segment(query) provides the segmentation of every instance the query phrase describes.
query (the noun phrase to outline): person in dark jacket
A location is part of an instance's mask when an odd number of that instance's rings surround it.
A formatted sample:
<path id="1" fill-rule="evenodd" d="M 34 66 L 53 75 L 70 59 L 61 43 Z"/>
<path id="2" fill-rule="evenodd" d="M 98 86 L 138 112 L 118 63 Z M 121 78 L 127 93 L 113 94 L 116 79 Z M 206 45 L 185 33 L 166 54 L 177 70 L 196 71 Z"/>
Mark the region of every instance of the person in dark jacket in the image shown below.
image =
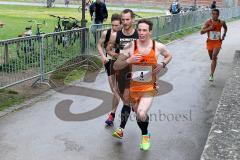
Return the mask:
<path id="1" fill-rule="evenodd" d="M 216 1 L 214 0 L 211 5 L 210 7 L 211 9 L 215 9 L 216 7 Z"/>
<path id="2" fill-rule="evenodd" d="M 96 0 L 96 2 L 92 3 L 90 7 L 90 13 L 91 17 L 94 22 L 94 24 L 102 24 L 104 20 L 105 21 L 108 17 L 108 13 L 105 3 L 101 2 L 101 0 Z"/>

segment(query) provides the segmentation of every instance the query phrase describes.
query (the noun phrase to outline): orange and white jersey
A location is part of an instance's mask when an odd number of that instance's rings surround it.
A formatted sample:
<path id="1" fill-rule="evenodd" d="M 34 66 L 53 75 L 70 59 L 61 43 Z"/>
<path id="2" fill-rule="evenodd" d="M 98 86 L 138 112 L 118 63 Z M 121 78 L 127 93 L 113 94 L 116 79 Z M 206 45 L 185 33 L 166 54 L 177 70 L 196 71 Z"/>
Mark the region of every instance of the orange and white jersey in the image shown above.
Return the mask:
<path id="1" fill-rule="evenodd" d="M 156 87 L 156 75 L 153 75 L 153 70 L 156 68 L 157 64 L 157 57 L 155 51 L 155 41 L 153 41 L 153 46 L 149 53 L 142 55 L 141 59 L 138 62 L 134 63 L 131 64 L 131 69 L 132 75 L 130 85 L 130 92 L 145 92 L 154 91 Z M 139 52 L 137 46 L 137 41 L 134 41 L 134 53 L 132 54 L 138 54 Z"/>
<path id="2" fill-rule="evenodd" d="M 212 27 L 214 28 L 213 30 L 208 32 L 208 41 L 221 41 L 221 32 L 222 24 L 220 20 L 216 21 L 214 21 L 211 19 L 207 21 L 209 22 L 208 23 L 214 26 Z"/>

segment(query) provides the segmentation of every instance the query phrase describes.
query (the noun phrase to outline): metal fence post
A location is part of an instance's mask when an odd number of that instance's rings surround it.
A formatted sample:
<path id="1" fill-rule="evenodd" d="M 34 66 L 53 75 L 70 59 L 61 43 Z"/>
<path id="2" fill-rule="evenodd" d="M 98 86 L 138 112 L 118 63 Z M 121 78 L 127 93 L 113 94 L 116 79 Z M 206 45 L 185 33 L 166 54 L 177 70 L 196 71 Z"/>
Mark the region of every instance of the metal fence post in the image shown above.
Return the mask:
<path id="1" fill-rule="evenodd" d="M 86 28 L 87 38 L 87 42 L 86 46 L 87 50 L 87 55 L 89 55 L 90 47 L 90 32 L 89 28 Z"/>
<path id="2" fill-rule="evenodd" d="M 85 8 L 86 0 L 82 0 L 82 14 L 81 27 L 84 28 L 86 27 L 87 20 L 85 18 L 86 14 L 85 16 Z M 82 47 L 81 50 L 82 54 L 85 54 L 85 38 L 86 34 L 85 33 L 86 29 L 85 28 L 82 32 L 82 41 L 81 39 L 82 43 Z"/>
<path id="3" fill-rule="evenodd" d="M 41 84 L 44 80 L 44 35 L 39 37 L 40 38 L 39 42 L 40 40 L 40 82 Z"/>
<path id="4" fill-rule="evenodd" d="M 160 34 L 160 19 L 158 15 L 157 20 L 157 31 L 156 34 L 157 32 L 156 39 Z"/>
<path id="5" fill-rule="evenodd" d="M 7 42 L 4 46 L 4 63 L 7 64 L 8 63 L 9 55 L 8 50 L 8 46 Z"/>

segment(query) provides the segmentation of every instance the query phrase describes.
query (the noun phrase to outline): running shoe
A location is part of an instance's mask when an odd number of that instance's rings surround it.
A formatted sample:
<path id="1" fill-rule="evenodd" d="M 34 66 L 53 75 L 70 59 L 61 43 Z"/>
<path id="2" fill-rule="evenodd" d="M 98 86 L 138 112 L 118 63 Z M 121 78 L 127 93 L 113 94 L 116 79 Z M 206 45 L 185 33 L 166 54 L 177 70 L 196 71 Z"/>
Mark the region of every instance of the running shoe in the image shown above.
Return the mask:
<path id="1" fill-rule="evenodd" d="M 209 80 L 209 81 L 213 82 L 214 80 L 214 79 L 213 75 L 210 75 Z"/>
<path id="2" fill-rule="evenodd" d="M 123 129 L 119 127 L 118 130 L 117 128 L 113 134 L 113 137 L 117 138 L 122 139 L 123 135 Z"/>
<path id="3" fill-rule="evenodd" d="M 112 114 L 109 114 L 107 120 L 104 122 L 109 126 L 113 125 L 114 117 L 113 118 Z"/>
<path id="4" fill-rule="evenodd" d="M 150 134 L 146 134 L 148 135 L 143 135 L 142 138 L 142 140 L 140 144 L 140 149 L 145 151 L 149 150 L 150 146 Z"/>

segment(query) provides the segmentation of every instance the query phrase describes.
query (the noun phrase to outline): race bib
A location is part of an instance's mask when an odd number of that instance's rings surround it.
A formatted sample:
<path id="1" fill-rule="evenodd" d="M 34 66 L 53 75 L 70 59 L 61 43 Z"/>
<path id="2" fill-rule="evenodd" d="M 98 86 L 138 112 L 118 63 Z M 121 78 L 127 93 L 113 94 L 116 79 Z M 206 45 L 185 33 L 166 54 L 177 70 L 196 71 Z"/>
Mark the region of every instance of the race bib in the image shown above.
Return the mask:
<path id="1" fill-rule="evenodd" d="M 151 82 L 152 80 L 152 66 L 146 66 L 132 65 L 132 80 L 138 82 Z"/>
<path id="2" fill-rule="evenodd" d="M 221 38 L 221 32 L 211 31 L 210 30 L 210 35 L 209 39 L 212 40 L 220 40 Z"/>

